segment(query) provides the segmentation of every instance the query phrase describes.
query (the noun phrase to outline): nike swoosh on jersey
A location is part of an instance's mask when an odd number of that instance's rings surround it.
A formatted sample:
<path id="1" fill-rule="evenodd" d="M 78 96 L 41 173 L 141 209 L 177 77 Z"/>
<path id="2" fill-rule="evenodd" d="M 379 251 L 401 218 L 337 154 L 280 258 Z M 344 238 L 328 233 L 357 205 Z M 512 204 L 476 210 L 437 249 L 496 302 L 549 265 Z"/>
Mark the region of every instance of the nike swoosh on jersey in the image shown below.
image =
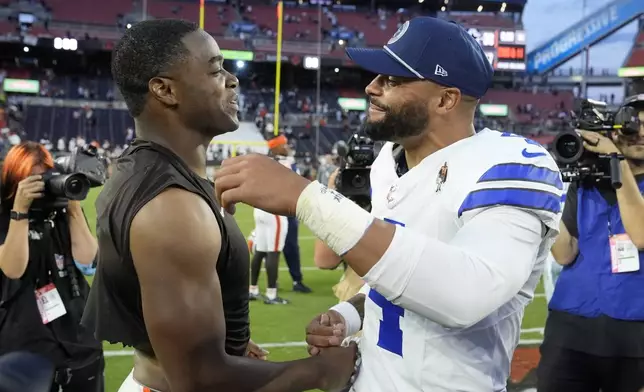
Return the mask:
<path id="1" fill-rule="evenodd" d="M 542 152 L 531 152 L 527 151 L 527 147 L 522 150 L 522 155 L 527 158 L 533 158 L 546 155 L 546 153 Z"/>

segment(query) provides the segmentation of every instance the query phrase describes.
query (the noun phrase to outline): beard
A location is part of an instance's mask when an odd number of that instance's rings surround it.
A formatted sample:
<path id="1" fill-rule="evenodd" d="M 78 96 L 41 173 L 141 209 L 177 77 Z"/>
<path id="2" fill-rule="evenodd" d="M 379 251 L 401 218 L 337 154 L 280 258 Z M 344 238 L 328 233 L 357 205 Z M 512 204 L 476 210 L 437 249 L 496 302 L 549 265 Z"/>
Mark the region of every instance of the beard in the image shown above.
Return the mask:
<path id="1" fill-rule="evenodd" d="M 399 108 L 395 109 L 381 105 L 375 105 L 384 110 L 384 118 L 377 121 L 372 121 L 368 116 L 362 126 L 362 132 L 375 141 L 389 141 L 396 142 L 406 138 L 421 135 L 427 127 L 429 123 L 429 117 L 426 107 L 423 102 L 409 102 Z"/>
<path id="2" fill-rule="evenodd" d="M 642 167 L 644 164 L 644 145 L 642 142 L 642 138 L 638 135 L 628 135 L 630 136 L 623 135 L 619 135 L 617 139 L 616 145 L 626 159 L 633 165 Z"/>

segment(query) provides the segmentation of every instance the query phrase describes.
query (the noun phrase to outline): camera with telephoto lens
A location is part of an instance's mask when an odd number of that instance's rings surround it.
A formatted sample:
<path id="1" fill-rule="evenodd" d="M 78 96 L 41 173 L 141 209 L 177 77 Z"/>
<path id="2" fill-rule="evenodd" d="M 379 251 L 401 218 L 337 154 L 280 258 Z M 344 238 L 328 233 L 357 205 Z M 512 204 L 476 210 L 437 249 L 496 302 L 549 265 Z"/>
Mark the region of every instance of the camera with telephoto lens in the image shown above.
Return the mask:
<path id="1" fill-rule="evenodd" d="M 583 148 L 584 140 L 575 130 L 577 129 L 594 132 L 611 139 L 616 132 L 626 137 L 632 137 L 638 135 L 640 127 L 638 112 L 644 108 L 644 94 L 627 98 L 617 112 L 610 112 L 605 102 L 586 99 L 576 101 L 576 108 L 573 112 L 572 130 L 565 131 L 557 135 L 552 144 L 552 151 L 562 174 L 563 182 L 575 182 L 584 181 L 592 183 L 599 183 L 609 181 L 614 188 L 621 188 L 621 173 L 618 161 L 624 157 L 613 155 L 604 155 L 591 152 Z"/>
<path id="2" fill-rule="evenodd" d="M 365 210 L 370 211 L 371 205 L 371 193 L 370 174 L 371 168 L 376 156 L 374 142 L 368 137 L 356 133 L 352 135 L 346 145 L 346 151 L 337 150 L 340 158 L 340 169 L 336 178 L 336 190 L 343 195 L 357 204 Z"/>
<path id="3" fill-rule="evenodd" d="M 34 200 L 31 209 L 35 211 L 50 211 L 66 207 L 69 200 L 84 200 L 92 187 L 102 186 L 106 179 L 107 171 L 106 159 L 100 155 L 94 146 L 86 146 L 77 149 L 73 154 L 55 159 L 54 168 L 46 172 L 41 176 L 45 184 L 44 196 L 40 199 Z"/>

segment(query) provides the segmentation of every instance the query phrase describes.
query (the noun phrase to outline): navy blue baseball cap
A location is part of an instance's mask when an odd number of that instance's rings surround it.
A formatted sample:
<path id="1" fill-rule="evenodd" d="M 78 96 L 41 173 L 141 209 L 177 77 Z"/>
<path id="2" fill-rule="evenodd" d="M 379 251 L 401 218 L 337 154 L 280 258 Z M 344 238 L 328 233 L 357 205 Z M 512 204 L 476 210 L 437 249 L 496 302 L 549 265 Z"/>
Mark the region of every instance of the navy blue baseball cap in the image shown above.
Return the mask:
<path id="1" fill-rule="evenodd" d="M 431 17 L 416 17 L 404 23 L 382 49 L 362 48 L 347 48 L 347 53 L 350 59 L 364 69 L 381 75 L 423 79 L 445 86 L 458 88 L 463 94 L 477 98 L 483 97 L 491 84 L 494 71 L 481 46 L 464 28 L 455 23 Z"/>

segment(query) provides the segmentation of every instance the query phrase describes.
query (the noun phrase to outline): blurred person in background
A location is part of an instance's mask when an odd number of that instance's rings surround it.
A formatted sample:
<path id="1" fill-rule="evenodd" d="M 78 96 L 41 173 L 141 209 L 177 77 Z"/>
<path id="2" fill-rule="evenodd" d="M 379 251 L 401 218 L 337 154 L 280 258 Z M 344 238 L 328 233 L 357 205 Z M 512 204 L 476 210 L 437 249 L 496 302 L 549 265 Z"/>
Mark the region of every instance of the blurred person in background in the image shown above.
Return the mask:
<path id="1" fill-rule="evenodd" d="M 320 157 L 320 165 L 317 173 L 316 180 L 323 184 L 327 184 L 331 175 L 338 169 L 340 162 L 340 157 L 345 157 L 347 150 L 347 144 L 343 141 L 339 141 L 334 144 L 332 149 L 331 154 L 324 156 Z"/>
<path id="2" fill-rule="evenodd" d="M 267 287 L 264 299 L 264 304 L 289 304 L 288 300 L 282 298 L 277 295 L 277 282 L 279 270 L 279 259 L 285 243 L 288 229 L 288 221 L 286 217 L 272 214 L 256 208 L 253 212 L 255 227 L 249 240 L 249 249 L 252 253 L 249 293 L 249 300 L 256 300 L 261 299 L 258 283 L 262 262 L 265 261 L 265 265 L 267 277 Z M 290 167 L 289 163 L 278 157 L 282 155 L 287 155 L 287 139 L 283 136 L 279 136 L 268 141 L 268 146 L 271 154 L 283 164 Z"/>
<path id="3" fill-rule="evenodd" d="M 43 175 L 55 166 L 52 157 L 43 145 L 33 142 L 23 142 L 10 150 L 5 158 L 2 171 L 0 231 L 0 355 L 17 351 L 27 351 L 42 355 L 51 361 L 56 369 L 51 387 L 53 391 L 76 392 L 98 392 L 104 390 L 103 370 L 104 364 L 101 344 L 93 337 L 92 331 L 87 331 L 79 325 L 90 287 L 82 274 L 92 274 L 92 267 L 97 251 L 97 242 L 91 233 L 79 201 L 71 201 L 65 206 L 53 206 L 43 202 L 47 192 Z"/>
<path id="4" fill-rule="evenodd" d="M 564 267 L 559 276 L 549 306 L 550 310 L 545 329 L 538 372 L 538 391 L 543 392 L 598 392 L 632 392 L 644 387 L 644 274 L 641 261 L 644 256 L 644 167 L 644 126 L 640 125 L 639 133 L 632 135 L 617 134 L 611 139 L 594 132 L 580 131 L 586 149 L 594 153 L 623 155 L 620 165 L 622 176 L 622 187 L 616 190 L 608 183 L 599 185 L 573 182 L 568 189 L 558 237 L 552 248 L 554 259 Z M 644 125 L 644 106 L 640 104 L 639 119 Z"/>
<path id="5" fill-rule="evenodd" d="M 18 143 L 11 143 L 14 145 L 19 143 L 19 138 L 24 135 L 24 121 L 23 108 L 22 104 L 13 104 L 9 106 L 7 112 L 7 122 L 9 128 L 13 134 L 17 135 L 18 139 Z"/>
<path id="6" fill-rule="evenodd" d="M 343 264 L 344 272 L 341 278 L 340 282 L 333 287 L 333 292 L 340 302 L 347 301 L 356 295 L 365 283 L 362 279 L 353 269 L 349 267 L 342 261 L 341 257 L 334 253 L 323 241 L 316 238 L 314 250 L 314 261 L 316 266 L 321 269 L 334 270 Z M 336 180 L 339 170 L 336 168 L 328 178 L 327 183 L 329 189 L 336 190 Z"/>
<path id="7" fill-rule="evenodd" d="M 293 291 L 301 293 L 309 293 L 313 291 L 303 283 L 303 275 L 301 269 L 301 264 L 299 242 L 299 222 L 295 217 L 287 216 L 288 227 L 285 242 L 283 248 L 283 252 L 293 283 Z M 283 135 L 274 138 L 269 141 L 269 147 L 280 163 L 301 175 L 294 158 L 294 151 L 288 143 L 288 139 Z"/>

